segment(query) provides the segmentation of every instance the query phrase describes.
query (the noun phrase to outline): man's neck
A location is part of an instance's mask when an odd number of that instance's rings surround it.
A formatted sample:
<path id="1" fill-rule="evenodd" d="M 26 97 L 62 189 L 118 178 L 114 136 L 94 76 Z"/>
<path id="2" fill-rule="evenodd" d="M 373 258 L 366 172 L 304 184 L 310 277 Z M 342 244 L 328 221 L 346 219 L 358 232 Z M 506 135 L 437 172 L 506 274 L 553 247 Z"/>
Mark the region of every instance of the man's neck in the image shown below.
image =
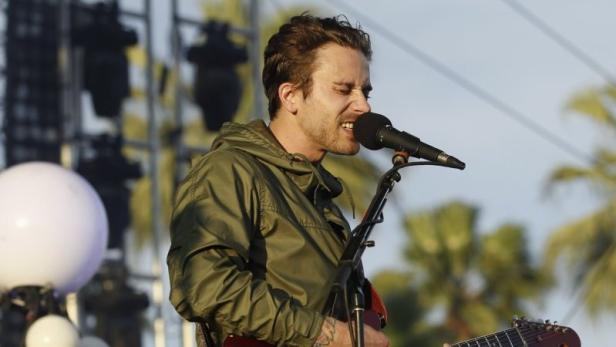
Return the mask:
<path id="1" fill-rule="evenodd" d="M 268 126 L 270 130 L 276 139 L 287 152 L 292 153 L 296 153 L 304 155 L 309 160 L 314 163 L 319 163 L 325 156 L 326 152 L 322 150 L 316 149 L 312 146 L 310 140 L 306 138 L 305 134 L 290 120 L 282 118 L 275 118 Z"/>

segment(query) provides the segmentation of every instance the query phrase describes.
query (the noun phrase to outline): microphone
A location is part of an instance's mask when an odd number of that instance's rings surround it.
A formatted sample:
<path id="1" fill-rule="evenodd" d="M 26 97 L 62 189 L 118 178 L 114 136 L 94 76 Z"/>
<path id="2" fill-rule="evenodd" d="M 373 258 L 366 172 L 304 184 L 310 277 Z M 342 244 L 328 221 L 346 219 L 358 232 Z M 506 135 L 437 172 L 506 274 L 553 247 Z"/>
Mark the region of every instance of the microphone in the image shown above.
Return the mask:
<path id="1" fill-rule="evenodd" d="M 360 116 L 355 122 L 353 128 L 353 132 L 355 139 L 365 147 L 372 150 L 377 150 L 385 147 L 393 149 L 397 151 L 403 151 L 407 152 L 414 157 L 442 163 L 450 167 L 462 170 L 465 168 L 465 163 L 439 149 L 424 143 L 417 137 L 402 131 L 395 129 L 388 118 L 377 113 L 367 112 Z"/>

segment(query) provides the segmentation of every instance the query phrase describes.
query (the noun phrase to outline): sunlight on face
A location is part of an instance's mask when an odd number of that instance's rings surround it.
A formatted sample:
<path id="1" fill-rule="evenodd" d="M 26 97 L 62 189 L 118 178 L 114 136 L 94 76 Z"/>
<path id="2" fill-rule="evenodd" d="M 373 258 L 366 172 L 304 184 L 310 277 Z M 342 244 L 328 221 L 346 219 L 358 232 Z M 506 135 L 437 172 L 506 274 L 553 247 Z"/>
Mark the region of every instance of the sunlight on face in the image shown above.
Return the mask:
<path id="1" fill-rule="evenodd" d="M 354 122 L 362 114 L 371 110 L 367 100 L 368 94 L 371 90 L 368 61 L 361 51 L 329 43 L 318 49 L 316 56 L 315 69 L 312 75 L 312 91 L 300 101 L 297 115 L 300 128 L 309 143 L 311 150 L 322 153 L 321 156 L 328 152 L 351 155 L 359 152 L 359 145 L 353 136 L 352 127 Z"/>

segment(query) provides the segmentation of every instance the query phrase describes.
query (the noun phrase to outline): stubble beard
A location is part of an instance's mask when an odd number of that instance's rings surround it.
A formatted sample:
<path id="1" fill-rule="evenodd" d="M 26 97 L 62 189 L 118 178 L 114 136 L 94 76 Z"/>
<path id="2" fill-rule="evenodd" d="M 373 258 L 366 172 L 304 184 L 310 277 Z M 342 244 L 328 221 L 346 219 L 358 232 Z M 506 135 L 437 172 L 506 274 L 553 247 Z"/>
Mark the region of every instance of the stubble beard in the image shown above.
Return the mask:
<path id="1" fill-rule="evenodd" d="M 317 137 L 317 142 L 329 153 L 340 155 L 354 155 L 358 153 L 360 148 L 358 143 L 356 141 L 348 139 L 346 133 L 338 128 L 337 128 L 332 131 L 332 129 L 322 128 L 320 133 Z"/>
<path id="2" fill-rule="evenodd" d="M 340 155 L 354 155 L 358 153 L 360 149 L 359 143 L 355 140 L 348 137 L 347 131 L 342 129 L 341 122 L 337 120 L 332 124 L 328 122 L 319 122 L 317 119 L 310 123 L 304 123 L 303 126 L 305 134 L 311 142 L 327 153 L 330 153 Z"/>

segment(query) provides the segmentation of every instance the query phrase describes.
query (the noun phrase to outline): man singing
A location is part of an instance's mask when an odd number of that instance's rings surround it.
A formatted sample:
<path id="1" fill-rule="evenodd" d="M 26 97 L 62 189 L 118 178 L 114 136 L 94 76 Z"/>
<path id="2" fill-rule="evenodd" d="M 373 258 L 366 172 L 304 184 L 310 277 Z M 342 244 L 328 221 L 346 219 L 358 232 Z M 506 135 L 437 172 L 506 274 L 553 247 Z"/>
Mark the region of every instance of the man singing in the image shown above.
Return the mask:
<path id="1" fill-rule="evenodd" d="M 350 234 L 349 225 L 332 199 L 342 193 L 342 185 L 320 164 L 327 152 L 354 156 L 360 149 L 353 135 L 354 122 L 371 108 L 367 101 L 371 88 L 369 66 L 371 48 L 369 35 L 340 17 L 326 18 L 301 15 L 292 18 L 270 38 L 264 56 L 263 82 L 269 103 L 269 125 L 259 120 L 245 125 L 226 123 L 208 154 L 195 161 L 189 173 L 178 189 L 171 226 L 171 246 L 168 257 L 171 285 L 170 300 L 183 318 L 200 324 L 200 347 L 209 342 L 215 346 L 351 346 L 348 325 L 337 316 L 327 316 L 322 313 L 330 291 L 332 277 Z M 365 346 L 388 346 L 389 342 L 384 333 L 365 325 Z"/>

